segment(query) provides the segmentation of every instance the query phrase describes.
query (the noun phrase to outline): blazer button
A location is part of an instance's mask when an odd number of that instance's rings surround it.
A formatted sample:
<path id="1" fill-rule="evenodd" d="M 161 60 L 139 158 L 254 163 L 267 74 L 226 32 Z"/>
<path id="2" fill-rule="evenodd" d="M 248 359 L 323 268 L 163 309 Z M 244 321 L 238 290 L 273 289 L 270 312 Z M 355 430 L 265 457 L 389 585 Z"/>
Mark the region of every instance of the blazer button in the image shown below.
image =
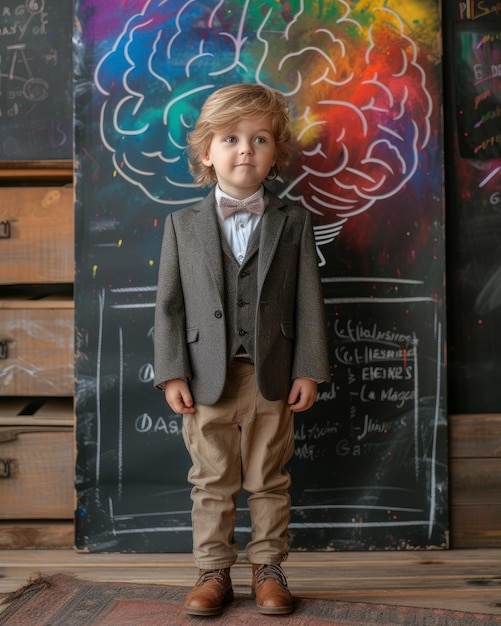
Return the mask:
<path id="1" fill-rule="evenodd" d="M 221 317 L 223 316 L 222 311 L 218 310 L 216 310 L 214 314 L 217 319 L 223 318 Z"/>

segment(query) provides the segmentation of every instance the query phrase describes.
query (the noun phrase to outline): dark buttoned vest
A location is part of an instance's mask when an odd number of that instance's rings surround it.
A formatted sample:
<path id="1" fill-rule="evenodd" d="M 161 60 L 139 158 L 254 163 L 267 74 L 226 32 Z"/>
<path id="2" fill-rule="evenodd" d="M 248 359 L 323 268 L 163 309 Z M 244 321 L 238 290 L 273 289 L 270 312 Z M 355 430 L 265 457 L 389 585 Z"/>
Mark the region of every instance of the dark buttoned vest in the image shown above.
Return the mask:
<path id="1" fill-rule="evenodd" d="M 255 328 L 257 297 L 258 256 L 261 225 L 260 221 L 250 239 L 244 261 L 239 265 L 223 233 L 221 231 L 222 250 L 225 290 L 226 329 L 227 335 L 228 357 L 231 361 L 236 354 L 243 351 L 250 355 L 250 359 L 254 363 L 255 347 Z"/>

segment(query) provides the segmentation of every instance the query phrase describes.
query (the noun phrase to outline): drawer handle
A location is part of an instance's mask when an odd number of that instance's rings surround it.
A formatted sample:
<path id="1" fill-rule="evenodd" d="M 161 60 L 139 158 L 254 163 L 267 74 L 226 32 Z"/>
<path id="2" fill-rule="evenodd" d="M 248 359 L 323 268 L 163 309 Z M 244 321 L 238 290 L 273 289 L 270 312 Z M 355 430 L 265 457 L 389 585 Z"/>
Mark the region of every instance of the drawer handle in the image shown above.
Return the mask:
<path id="1" fill-rule="evenodd" d="M 11 235 L 11 226 L 9 221 L 5 220 L 4 220 L 0 222 L 0 238 L 8 239 Z"/>
<path id="2" fill-rule="evenodd" d="M 4 360 L 8 358 L 8 340 L 0 340 L 0 360 Z"/>
<path id="3" fill-rule="evenodd" d="M 11 461 L 6 459 L 0 459 L 0 478 L 9 478 L 11 474 Z"/>

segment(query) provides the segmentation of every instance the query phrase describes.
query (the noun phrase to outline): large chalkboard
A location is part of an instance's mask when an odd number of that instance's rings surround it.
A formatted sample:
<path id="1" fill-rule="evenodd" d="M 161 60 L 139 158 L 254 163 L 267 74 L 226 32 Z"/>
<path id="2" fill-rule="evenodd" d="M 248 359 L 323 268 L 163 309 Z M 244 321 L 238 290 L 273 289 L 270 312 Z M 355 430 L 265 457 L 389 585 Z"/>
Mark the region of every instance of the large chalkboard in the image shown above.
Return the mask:
<path id="1" fill-rule="evenodd" d="M 425 3 L 426 29 L 409 30 L 409 21 L 381 0 L 347 8 L 346 2 L 273 4 L 265 13 L 259 3 L 209 1 L 197 3 L 134 0 L 120 16 L 96 0 L 82 0 L 76 5 L 80 30 L 76 47 L 77 259 L 76 290 L 77 456 L 77 547 L 92 551 L 191 551 L 189 461 L 182 439 L 182 417 L 172 414 L 161 393 L 153 388 L 153 320 L 159 254 L 165 215 L 190 204 L 208 192 L 193 187 L 184 152 L 185 136 L 207 95 L 225 83 L 261 81 L 282 90 L 291 102 L 294 159 L 272 191 L 297 201 L 312 212 L 328 322 L 331 381 L 320 387 L 315 407 L 295 417 L 295 454 L 289 466 L 293 478 L 291 532 L 293 550 L 439 548 L 447 546 L 446 402 L 444 380 L 444 246 L 440 115 L 440 51 L 436 45 L 439 26 L 437 2 Z M 249 539 L 250 522 L 244 493 L 238 507 L 237 538 L 242 548 Z"/>
<path id="2" fill-rule="evenodd" d="M 73 6 L 71 0 L 3 0 L 0 9 L 0 161 L 64 160 L 71 159 L 73 150 L 72 61 L 72 46 L 71 41 Z"/>

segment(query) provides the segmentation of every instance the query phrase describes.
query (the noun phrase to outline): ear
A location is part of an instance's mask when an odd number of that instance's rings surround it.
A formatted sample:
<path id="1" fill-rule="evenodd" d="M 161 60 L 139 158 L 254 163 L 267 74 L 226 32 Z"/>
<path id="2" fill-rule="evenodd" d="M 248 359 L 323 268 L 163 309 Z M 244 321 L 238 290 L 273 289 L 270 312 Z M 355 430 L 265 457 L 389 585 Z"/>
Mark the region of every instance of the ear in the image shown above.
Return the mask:
<path id="1" fill-rule="evenodd" d="M 213 163 L 209 153 L 209 151 L 205 154 L 200 154 L 199 156 L 202 163 L 207 167 L 212 167 Z"/>

